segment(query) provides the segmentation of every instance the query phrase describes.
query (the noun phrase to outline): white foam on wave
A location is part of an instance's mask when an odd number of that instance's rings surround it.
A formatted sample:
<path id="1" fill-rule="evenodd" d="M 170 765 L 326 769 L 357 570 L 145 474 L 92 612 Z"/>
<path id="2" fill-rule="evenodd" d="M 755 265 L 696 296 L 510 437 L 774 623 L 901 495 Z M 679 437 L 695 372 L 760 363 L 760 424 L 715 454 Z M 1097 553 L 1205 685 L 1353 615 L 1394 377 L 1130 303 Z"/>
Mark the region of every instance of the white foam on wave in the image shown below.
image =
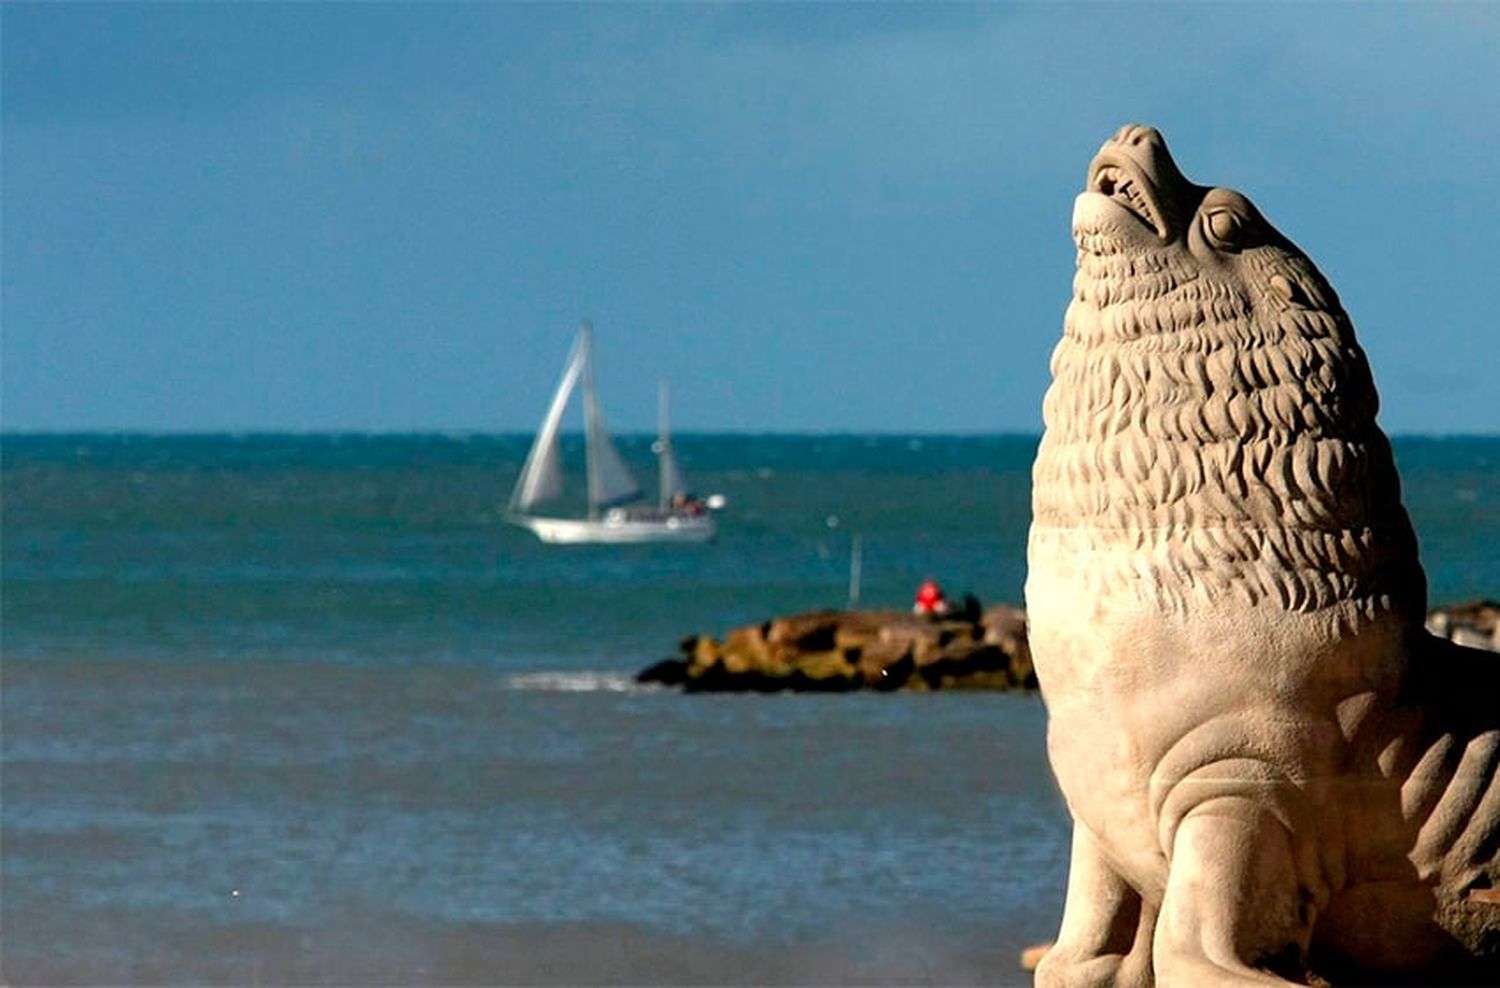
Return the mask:
<path id="1" fill-rule="evenodd" d="M 509 682 L 511 689 L 550 692 L 636 692 L 650 688 L 636 682 L 633 675 L 627 673 L 591 671 L 544 671 L 511 675 Z"/>

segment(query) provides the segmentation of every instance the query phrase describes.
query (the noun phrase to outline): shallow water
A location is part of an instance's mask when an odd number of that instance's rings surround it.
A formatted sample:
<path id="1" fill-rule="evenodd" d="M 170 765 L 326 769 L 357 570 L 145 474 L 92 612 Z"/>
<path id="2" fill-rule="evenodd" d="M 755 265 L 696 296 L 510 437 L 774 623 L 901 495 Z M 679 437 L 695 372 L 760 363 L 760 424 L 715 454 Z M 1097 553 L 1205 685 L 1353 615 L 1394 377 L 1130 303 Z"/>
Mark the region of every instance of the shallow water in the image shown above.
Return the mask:
<path id="1" fill-rule="evenodd" d="M 62 676 L 47 659 L 6 662 L 6 975 L 15 980 L 366 982 L 373 949 L 383 981 L 745 981 L 996 980 L 1026 941 L 1044 937 L 1056 916 L 1065 856 L 1061 808 L 1044 773 L 1041 703 L 1031 696 L 692 696 L 632 689 L 599 675 L 509 676 L 467 666 L 372 668 L 284 663 L 77 662 Z M 594 948 L 600 937 L 618 953 L 605 964 Z"/>

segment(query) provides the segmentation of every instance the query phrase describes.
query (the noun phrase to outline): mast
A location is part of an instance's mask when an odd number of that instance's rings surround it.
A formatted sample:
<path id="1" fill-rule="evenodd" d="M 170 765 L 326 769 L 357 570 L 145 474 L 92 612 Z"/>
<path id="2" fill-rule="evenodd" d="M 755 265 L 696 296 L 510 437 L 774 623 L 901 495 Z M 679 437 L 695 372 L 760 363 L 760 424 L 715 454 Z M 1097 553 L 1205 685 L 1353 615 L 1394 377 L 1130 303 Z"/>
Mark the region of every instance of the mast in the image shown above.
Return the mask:
<path id="1" fill-rule="evenodd" d="M 657 451 L 659 463 L 659 507 L 663 513 L 670 511 L 677 496 L 690 494 L 690 488 L 676 459 L 670 435 L 668 381 L 661 380 L 659 394 L 659 438 L 654 447 Z"/>
<path id="2" fill-rule="evenodd" d="M 588 515 L 591 520 L 597 520 L 600 514 L 599 505 L 603 498 L 600 489 L 599 449 L 595 439 L 599 426 L 599 413 L 595 387 L 591 322 L 584 320 L 580 326 L 579 342 L 583 352 L 586 470 L 588 497 Z"/>
<path id="3" fill-rule="evenodd" d="M 580 344 L 583 349 L 583 370 L 589 518 L 597 521 L 603 509 L 630 502 L 640 496 L 640 487 L 624 462 L 609 435 L 598 402 L 595 386 L 591 324 L 585 321 L 580 329 Z"/>

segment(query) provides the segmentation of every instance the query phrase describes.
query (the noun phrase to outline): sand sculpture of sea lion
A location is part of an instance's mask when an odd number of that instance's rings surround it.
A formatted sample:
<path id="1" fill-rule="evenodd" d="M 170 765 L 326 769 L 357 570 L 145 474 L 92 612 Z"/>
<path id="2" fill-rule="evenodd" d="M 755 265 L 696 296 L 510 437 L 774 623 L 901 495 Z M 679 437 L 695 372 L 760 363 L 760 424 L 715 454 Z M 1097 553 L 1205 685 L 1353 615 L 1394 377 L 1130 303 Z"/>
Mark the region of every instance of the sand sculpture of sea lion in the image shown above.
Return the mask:
<path id="1" fill-rule="evenodd" d="M 1046 429 L 1035 464 L 1027 598 L 1033 654 L 1049 713 L 1049 754 L 1075 822 L 1067 900 L 1057 944 L 1038 968 L 1037 984 L 1200 986 L 1305 983 L 1500 983 L 1500 657 L 1454 646 L 1423 632 L 1426 586 L 1389 445 L 1376 423 L 1377 398 L 1369 368 L 1336 295 L 1308 259 L 1237 192 L 1188 183 L 1153 128 L 1125 126 L 1095 156 L 1073 217 L 1079 264 L 1044 406 Z"/>

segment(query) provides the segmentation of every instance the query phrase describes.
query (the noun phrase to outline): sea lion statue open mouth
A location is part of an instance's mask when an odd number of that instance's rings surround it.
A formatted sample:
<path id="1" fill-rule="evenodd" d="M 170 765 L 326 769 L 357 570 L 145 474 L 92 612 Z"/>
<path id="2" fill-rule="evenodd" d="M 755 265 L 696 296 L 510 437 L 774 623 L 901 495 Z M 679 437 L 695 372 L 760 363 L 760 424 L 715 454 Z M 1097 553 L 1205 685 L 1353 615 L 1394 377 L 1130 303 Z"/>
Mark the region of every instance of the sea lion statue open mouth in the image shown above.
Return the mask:
<path id="1" fill-rule="evenodd" d="M 1369 366 L 1336 295 L 1311 262 L 1237 191 L 1195 185 L 1182 176 L 1157 130 L 1132 124 L 1115 133 L 1092 161 L 1072 218 L 1079 263 L 1043 409 L 1046 428 L 1034 468 L 1027 599 L 1032 650 L 1049 714 L 1049 755 L 1075 822 L 1067 902 L 1059 938 L 1036 972 L 1040 986 L 1500 983 L 1500 657 L 1455 646 L 1425 634 L 1426 585 L 1389 444 L 1375 421 L 1378 402 Z"/>

